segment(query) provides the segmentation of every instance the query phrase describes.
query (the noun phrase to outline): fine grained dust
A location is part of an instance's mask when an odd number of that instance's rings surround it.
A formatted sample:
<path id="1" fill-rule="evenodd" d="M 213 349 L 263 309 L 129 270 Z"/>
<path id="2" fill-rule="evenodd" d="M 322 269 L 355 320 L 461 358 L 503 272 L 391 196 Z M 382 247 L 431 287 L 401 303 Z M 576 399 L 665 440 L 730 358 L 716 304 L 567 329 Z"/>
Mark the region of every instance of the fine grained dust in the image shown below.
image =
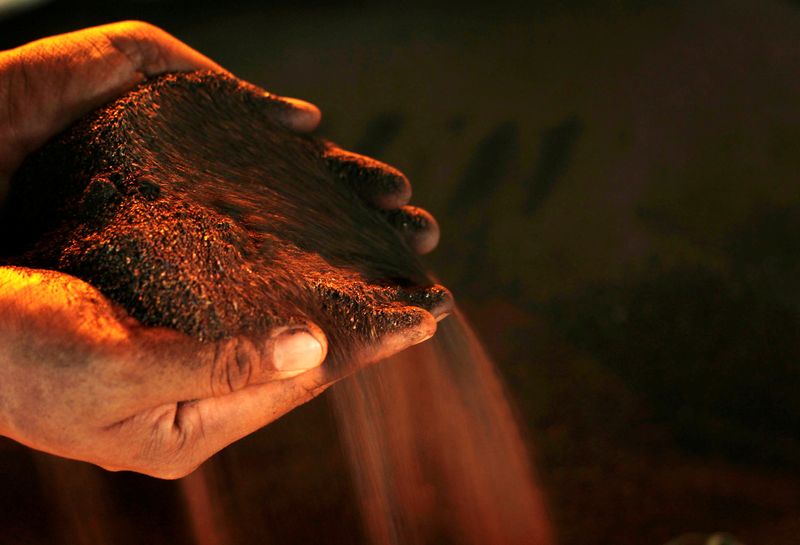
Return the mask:
<path id="1" fill-rule="evenodd" d="M 343 376 L 354 351 L 382 334 L 411 325 L 418 316 L 408 306 L 432 309 L 448 297 L 446 289 L 434 284 L 394 229 L 406 219 L 377 211 L 359 198 L 403 187 L 402 176 L 317 139 L 295 135 L 277 126 L 269 117 L 277 102 L 263 91 L 227 75 L 196 73 L 159 76 L 81 121 L 28 160 L 14 180 L 8 202 L 0 217 L 7 236 L 0 251 L 5 263 L 64 271 L 88 281 L 146 325 L 170 327 L 209 342 L 237 334 L 254 334 L 309 319 L 325 329 L 331 348 L 326 367 Z M 369 539 L 376 545 L 466 544 L 473 545 L 547 545 L 552 542 L 542 499 L 533 479 L 529 457 L 494 368 L 458 311 L 443 322 L 433 340 L 393 357 L 336 385 L 332 399 Z M 207 483 L 201 470 L 182 483 L 199 544 L 234 543 L 224 506 L 231 503 Z M 228 474 L 223 493 L 233 497 L 246 469 L 239 467 Z M 74 520 L 86 520 L 96 514 L 76 512 L 92 503 L 63 502 Z M 79 543 L 96 545 L 87 533 Z"/>
<path id="2" fill-rule="evenodd" d="M 12 182 L 11 193 L 0 220 L 9 236 L 1 249 L 8 263 L 63 271 L 89 282 L 145 325 L 170 327 L 209 342 L 235 335 L 261 334 L 275 327 L 311 321 L 323 328 L 329 338 L 330 354 L 325 369 L 341 373 L 355 350 L 381 335 L 416 324 L 420 313 L 409 312 L 409 305 L 430 309 L 448 297 L 446 290 L 433 284 L 393 227 L 390 216 L 363 202 L 364 187 L 396 184 L 401 175 L 314 138 L 294 134 L 274 123 L 270 115 L 281 104 L 258 88 L 221 74 L 196 73 L 159 76 L 86 118 L 28 160 Z"/>

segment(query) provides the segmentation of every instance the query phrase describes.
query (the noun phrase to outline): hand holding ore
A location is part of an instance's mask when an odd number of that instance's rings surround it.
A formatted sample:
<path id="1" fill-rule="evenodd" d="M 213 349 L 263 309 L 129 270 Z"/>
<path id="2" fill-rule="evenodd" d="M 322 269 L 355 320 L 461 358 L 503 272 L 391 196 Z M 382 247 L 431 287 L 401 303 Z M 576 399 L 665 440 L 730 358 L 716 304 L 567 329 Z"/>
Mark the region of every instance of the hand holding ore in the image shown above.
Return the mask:
<path id="1" fill-rule="evenodd" d="M 0 433 L 34 448 L 114 469 L 131 470 L 166 478 L 183 476 L 217 451 L 321 393 L 334 380 L 322 364 L 329 348 L 325 333 L 311 321 L 273 328 L 262 334 L 237 335 L 209 342 L 167 328 L 144 327 L 90 284 L 60 272 L 0 266 Z M 79 117 L 156 73 L 204 68 L 225 73 L 216 64 L 159 29 L 143 23 L 120 23 L 50 38 L 0 54 L 0 202 L 5 196 L 10 178 L 26 156 Z M 367 204 L 379 208 L 413 250 L 429 252 L 438 241 L 438 227 L 427 212 L 408 206 L 411 185 L 395 169 L 331 146 L 325 152 L 331 170 L 351 185 Z M 377 307 L 353 307 L 364 319 L 367 330 L 373 319 L 392 325 L 353 353 L 358 366 L 374 362 L 430 337 L 436 329 L 434 314 L 446 313 L 447 295 L 420 303 L 419 292 L 399 289 Z M 319 111 L 308 103 L 269 95 L 275 121 L 296 132 L 313 131 L 319 120 Z M 337 290 L 328 294 L 339 304 L 346 304 Z"/>
<path id="2" fill-rule="evenodd" d="M 0 54 L 0 197 L 4 194 L 9 177 L 25 157 L 78 118 L 135 86 L 146 78 L 163 72 L 205 69 L 224 72 L 223 68 L 162 30 L 147 23 L 132 21 L 106 25 L 43 39 Z M 307 132 L 314 130 L 319 123 L 320 113 L 316 107 L 304 101 L 275 96 L 275 117 L 293 130 Z"/>
<path id="3" fill-rule="evenodd" d="M 164 478 L 176 478 L 188 473 L 214 453 L 318 395 L 328 385 L 319 366 L 326 354 L 326 338 L 312 325 L 304 332 L 274 331 L 262 338 L 233 338 L 215 343 L 203 343 L 169 329 L 140 327 L 91 286 L 65 274 L 0 267 L 0 383 L 0 432 L 26 445 L 61 456 L 88 461 L 113 470 L 132 470 Z M 432 335 L 436 325 L 430 317 L 410 335 L 406 332 L 388 337 L 367 359 L 380 359 Z"/>

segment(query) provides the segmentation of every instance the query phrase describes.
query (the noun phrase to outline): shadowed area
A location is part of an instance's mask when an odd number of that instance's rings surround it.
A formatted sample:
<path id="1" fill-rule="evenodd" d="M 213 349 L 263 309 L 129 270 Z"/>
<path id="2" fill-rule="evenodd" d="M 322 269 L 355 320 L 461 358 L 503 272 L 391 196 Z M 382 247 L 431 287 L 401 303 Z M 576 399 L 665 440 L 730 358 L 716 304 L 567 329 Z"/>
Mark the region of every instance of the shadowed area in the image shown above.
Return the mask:
<path id="1" fill-rule="evenodd" d="M 270 121 L 270 113 L 282 105 L 258 88 L 224 75 L 193 73 L 157 77 L 83 120 L 29 159 L 15 175 L 2 215 L 6 263 L 65 272 L 92 284 L 145 326 L 168 327 L 209 342 L 240 335 L 256 336 L 283 326 L 296 326 L 310 321 L 325 330 L 330 347 L 325 367 L 331 381 L 349 371 L 357 354 L 379 338 L 418 324 L 421 317 L 410 305 L 433 311 L 450 297 L 444 288 L 432 285 L 413 254 L 381 212 L 361 200 L 347 177 L 337 176 L 342 162 L 350 157 L 329 143 L 293 134 Z M 382 171 L 362 170 L 359 182 L 380 184 Z M 62 180 L 56 188 L 49 188 L 54 178 Z"/>
<path id="2" fill-rule="evenodd" d="M 311 99 L 323 109 L 325 135 L 357 151 L 370 151 L 404 171 L 414 183 L 415 201 L 432 210 L 442 224 L 442 244 L 426 262 L 455 293 L 507 382 L 543 480 L 560 543 L 567 545 L 662 545 L 683 534 L 731 533 L 743 544 L 795 545 L 800 534 L 800 481 L 797 470 L 796 340 L 800 308 L 796 257 L 800 126 L 797 67 L 800 63 L 800 5 L 782 1 L 682 2 L 590 0 L 451 9 L 414 5 L 268 7 L 203 3 L 203 11 L 175 3 L 97 4 L 82 12 L 54 5 L 50 16 L 34 12 L 6 26 L 0 39 L 6 47 L 49 33 L 125 17 L 145 17 L 167 28 L 242 77 L 276 92 Z M 270 543 L 309 543 L 324 535 L 328 543 L 364 543 L 329 409 L 322 400 L 308 405 L 227 451 L 241 464 L 260 464 L 263 470 L 240 483 L 249 522 L 267 529 L 248 535 Z M 26 521 L 15 508 L 2 521 L 21 537 L 45 535 L 46 505 Z M 471 173 L 478 155 L 488 160 L 481 181 Z M 23 450 L 5 443 L 3 459 L 29 456 Z M 273 491 L 268 504 L 256 502 L 264 486 Z M 493 138 L 500 141 L 494 154 L 484 153 Z M 11 482 L 30 488 L 31 482 L 19 476 Z"/>

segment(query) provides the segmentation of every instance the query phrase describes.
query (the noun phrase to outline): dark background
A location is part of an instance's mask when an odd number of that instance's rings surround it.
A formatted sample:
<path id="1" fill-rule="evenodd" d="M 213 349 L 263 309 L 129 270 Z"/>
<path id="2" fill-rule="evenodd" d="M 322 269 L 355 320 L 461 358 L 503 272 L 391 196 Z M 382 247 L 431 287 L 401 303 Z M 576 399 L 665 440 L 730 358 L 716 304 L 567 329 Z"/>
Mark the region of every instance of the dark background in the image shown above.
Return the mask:
<path id="1" fill-rule="evenodd" d="M 136 18 L 156 23 L 242 77 L 275 92 L 316 102 L 325 113 L 321 132 L 351 149 L 381 158 L 407 172 L 415 187 L 415 202 L 434 212 L 443 227 L 442 243 L 428 261 L 466 310 L 505 378 L 531 445 L 562 545 L 662 544 L 681 534 L 726 531 L 748 544 L 794 545 L 800 542 L 800 75 L 800 5 L 772 0 L 702 2 L 576 1 L 515 5 L 492 3 L 482 8 L 382 3 L 157 2 L 54 2 L 0 20 L 0 48 L 12 47 L 39 37 L 119 19 Z M 241 500 L 265 506 L 250 509 L 265 543 L 358 543 L 361 532 L 326 399 L 320 398 L 229 450 L 226 457 L 265 468 Z M 6 441 L 0 444 L 0 518 L 10 543 L 57 543 L 53 483 L 45 458 Z M 105 507 L 129 530 L 113 541 L 184 543 L 174 486 L 126 475 L 114 483 L 152 505 L 137 505 L 118 496 Z"/>

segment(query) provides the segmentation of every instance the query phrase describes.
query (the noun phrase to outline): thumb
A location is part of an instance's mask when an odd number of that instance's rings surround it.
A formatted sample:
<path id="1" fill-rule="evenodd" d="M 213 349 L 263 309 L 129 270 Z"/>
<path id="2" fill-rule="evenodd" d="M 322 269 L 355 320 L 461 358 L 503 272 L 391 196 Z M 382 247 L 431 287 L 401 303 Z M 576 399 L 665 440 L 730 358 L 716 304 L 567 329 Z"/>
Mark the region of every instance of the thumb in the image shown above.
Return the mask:
<path id="1" fill-rule="evenodd" d="M 317 396 L 342 377 L 330 378 L 322 367 L 318 366 L 286 380 L 274 380 L 258 384 L 253 383 L 230 394 L 201 399 L 166 407 L 169 418 L 147 418 L 138 420 L 134 430 L 141 437 L 158 437 L 156 443 L 162 450 L 152 450 L 148 453 L 158 458 L 147 463 L 143 472 L 162 477 L 171 478 L 186 475 L 208 458 L 228 445 L 250 434 Z M 429 315 L 419 326 L 385 336 L 379 343 L 361 352 L 357 358 L 364 366 L 423 341 L 432 335 L 436 327 L 435 319 Z M 157 416 L 165 413 L 163 405 L 150 413 Z M 163 460 L 172 461 L 168 467 L 163 466 Z M 144 441 L 148 444 L 155 444 L 152 440 Z M 152 468 L 160 468 L 155 473 Z"/>
<path id="2" fill-rule="evenodd" d="M 326 357 L 328 344 L 325 335 L 319 327 L 311 323 L 277 328 L 261 336 L 240 335 L 213 342 L 203 342 L 172 330 L 156 328 L 143 328 L 137 336 L 137 368 L 148 375 L 145 380 L 152 386 L 146 403 L 167 403 L 223 396 L 253 385 L 291 377 L 320 366 Z"/>
<path id="3" fill-rule="evenodd" d="M 187 474 L 209 457 L 231 443 L 255 431 L 316 396 L 341 377 L 330 378 L 321 365 L 327 350 L 325 338 L 317 327 L 308 323 L 303 329 L 277 329 L 263 344 L 266 356 L 256 357 L 256 345 L 243 338 L 230 339 L 216 344 L 215 356 L 210 358 L 205 349 L 196 357 L 197 365 L 192 365 L 188 350 L 180 345 L 186 339 L 175 339 L 175 332 L 167 332 L 157 341 L 160 354 L 171 362 L 152 382 L 154 390 L 159 391 L 161 405 L 153 407 L 156 398 L 135 417 L 125 419 L 120 425 L 109 426 L 127 442 L 131 441 L 149 445 L 144 458 L 137 461 L 130 469 L 165 478 L 176 478 Z M 386 335 L 376 344 L 362 351 L 356 358 L 364 366 L 429 338 L 436 330 L 436 322 L 432 315 L 421 309 L 415 309 L 420 315 L 419 323 L 415 326 Z M 262 367 L 257 376 L 252 374 L 254 361 Z M 285 380 L 270 380 L 291 376 Z"/>

